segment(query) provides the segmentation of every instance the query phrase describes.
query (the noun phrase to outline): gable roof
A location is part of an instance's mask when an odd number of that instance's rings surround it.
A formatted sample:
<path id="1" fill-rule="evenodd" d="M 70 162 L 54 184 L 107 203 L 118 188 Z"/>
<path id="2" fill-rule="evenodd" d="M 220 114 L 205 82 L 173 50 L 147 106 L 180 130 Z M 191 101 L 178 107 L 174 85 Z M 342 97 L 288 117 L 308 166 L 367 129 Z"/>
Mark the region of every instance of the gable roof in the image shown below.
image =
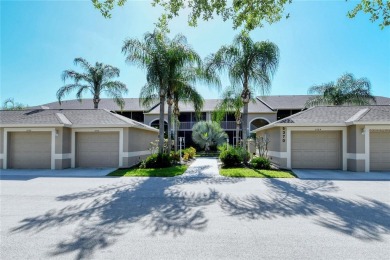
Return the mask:
<path id="1" fill-rule="evenodd" d="M 274 110 L 280 110 L 285 109 L 300 110 L 304 108 L 306 101 L 310 98 L 315 96 L 313 95 L 275 95 L 271 96 L 261 96 L 257 97 L 258 99 L 269 107 Z M 376 104 L 372 104 L 375 105 L 390 105 L 390 97 L 376 96 Z"/>
<path id="2" fill-rule="evenodd" d="M 257 129 L 251 132 L 256 132 L 278 126 L 316 126 L 320 125 L 325 126 L 337 126 L 344 126 L 354 124 L 385 124 L 390 125 L 390 105 L 384 105 L 380 106 L 324 106 L 314 107 L 277 121 L 263 127 Z"/>
<path id="3" fill-rule="evenodd" d="M 37 109 L 43 108 L 56 109 L 94 109 L 93 99 L 89 98 L 90 99 L 82 99 L 81 102 L 76 99 L 62 101 L 60 105 L 59 102 L 53 102 L 45 104 L 38 106 L 30 107 Z M 149 110 L 150 108 L 143 107 L 139 103 L 139 98 L 124 98 L 125 104 L 123 110 L 126 111 L 140 111 L 140 112 Z M 115 103 L 113 99 L 109 98 L 101 98 L 99 105 L 99 109 L 106 109 L 112 111 L 121 111 L 120 107 Z M 152 106 L 153 107 L 156 105 Z"/>
<path id="4" fill-rule="evenodd" d="M 274 111 L 267 106 L 262 102 L 256 99 L 255 100 L 254 102 L 249 102 L 248 107 L 248 112 L 251 113 L 275 113 Z M 207 112 L 214 111 L 221 99 L 205 99 L 204 101 L 204 105 L 202 109 L 202 112 Z M 192 104 L 191 103 L 187 103 L 179 102 L 179 106 L 180 112 L 194 112 L 194 108 Z M 159 114 L 159 111 L 160 107 L 158 104 L 155 108 L 148 112 L 148 114 Z M 167 105 L 164 106 L 165 112 L 166 114 L 167 112 Z"/>
<path id="5" fill-rule="evenodd" d="M 67 110 L 63 109 L 32 109 L 28 110 L 16 110 L 12 111 L 8 110 L 0 110 L 0 127 L 31 127 L 54 126 L 77 127 L 133 127 L 157 132 L 159 130 L 133 120 L 103 109 L 71 109 Z"/>

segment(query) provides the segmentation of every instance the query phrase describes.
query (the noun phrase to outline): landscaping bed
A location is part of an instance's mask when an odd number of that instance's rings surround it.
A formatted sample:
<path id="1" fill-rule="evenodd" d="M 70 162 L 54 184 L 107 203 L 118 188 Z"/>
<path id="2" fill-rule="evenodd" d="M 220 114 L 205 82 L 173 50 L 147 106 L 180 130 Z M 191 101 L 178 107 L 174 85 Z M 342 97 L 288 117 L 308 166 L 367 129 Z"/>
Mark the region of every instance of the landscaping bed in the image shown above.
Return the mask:
<path id="1" fill-rule="evenodd" d="M 219 172 L 220 172 L 220 175 L 227 177 L 231 177 L 252 178 L 295 178 L 295 177 L 291 171 L 276 170 L 270 169 L 272 170 L 265 170 L 261 169 L 261 170 L 251 168 L 243 167 L 235 167 L 233 168 L 221 168 Z"/>
<path id="2" fill-rule="evenodd" d="M 138 166 L 130 168 L 118 169 L 114 171 L 107 175 L 108 176 L 125 177 L 172 177 L 176 176 L 181 175 L 187 170 L 188 166 L 189 165 L 176 165 L 171 167 L 161 168 L 142 169 L 138 167 Z"/>

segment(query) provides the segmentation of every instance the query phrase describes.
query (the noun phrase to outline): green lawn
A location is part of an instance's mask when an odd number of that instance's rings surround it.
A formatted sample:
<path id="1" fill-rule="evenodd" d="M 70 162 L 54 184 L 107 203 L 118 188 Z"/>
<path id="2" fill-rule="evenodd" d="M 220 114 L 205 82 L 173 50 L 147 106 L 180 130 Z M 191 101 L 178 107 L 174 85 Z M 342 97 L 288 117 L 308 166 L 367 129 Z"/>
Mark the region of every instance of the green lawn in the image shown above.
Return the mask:
<path id="1" fill-rule="evenodd" d="M 259 170 L 248 168 L 222 168 L 219 173 L 223 176 L 228 177 L 259 178 L 295 178 L 295 177 L 290 171 L 274 170 Z"/>
<path id="2" fill-rule="evenodd" d="M 121 176 L 130 177 L 172 177 L 180 175 L 184 173 L 188 167 L 187 165 L 181 165 L 177 166 L 174 166 L 166 168 L 145 169 L 133 168 L 122 169 L 118 169 L 107 175 L 109 176 L 114 176 L 123 177 Z"/>

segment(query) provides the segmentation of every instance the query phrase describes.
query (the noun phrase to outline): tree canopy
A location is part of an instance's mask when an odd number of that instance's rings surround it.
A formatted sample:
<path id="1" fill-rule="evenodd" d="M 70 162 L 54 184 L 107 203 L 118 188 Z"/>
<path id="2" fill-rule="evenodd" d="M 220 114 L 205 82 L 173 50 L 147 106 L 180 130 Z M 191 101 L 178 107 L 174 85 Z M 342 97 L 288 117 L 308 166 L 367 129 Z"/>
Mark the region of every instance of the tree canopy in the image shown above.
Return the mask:
<path id="1" fill-rule="evenodd" d="M 309 88 L 308 94 L 315 94 L 315 96 L 311 98 L 306 102 L 305 107 L 311 107 L 321 105 L 334 105 L 338 106 L 343 105 L 367 105 L 371 104 L 376 103 L 376 99 L 371 93 L 371 85 L 368 79 L 365 78 L 355 79 L 353 75 L 354 74 L 346 73 L 339 78 L 336 83 L 332 82 L 319 85 L 315 85 Z"/>
<path id="2" fill-rule="evenodd" d="M 168 21 L 179 15 L 179 12 L 185 9 L 190 11 L 188 18 L 188 24 L 196 27 L 199 19 L 207 21 L 212 19 L 216 16 L 220 16 L 224 21 L 228 20 L 232 20 L 234 29 L 242 27 L 249 31 L 262 26 L 266 23 L 271 24 L 279 21 L 284 17 L 288 18 L 289 14 L 284 13 L 286 5 L 292 3 L 292 0 L 279 0 L 275 1 L 263 0 L 234 0 L 230 1 L 222 0 L 152 0 L 151 3 L 154 6 L 160 6 L 164 9 L 164 13 L 159 17 L 158 26 L 162 29 L 167 29 Z M 369 14 L 371 22 L 379 21 L 382 29 L 390 24 L 390 1 L 386 0 L 360 0 L 361 2 L 356 5 L 354 9 L 348 12 L 348 17 L 353 18 L 359 13 L 362 12 Z M 128 0 L 91 0 L 93 4 L 102 14 L 105 18 L 110 18 L 112 9 L 116 6 L 123 6 Z"/>
<path id="3" fill-rule="evenodd" d="M 65 70 L 62 75 L 62 78 L 64 82 L 68 79 L 73 80 L 74 83 L 68 84 L 60 88 L 57 92 L 57 98 L 60 104 L 62 99 L 68 94 L 76 90 L 76 98 L 81 101 L 84 93 L 90 93 L 93 97 L 94 108 L 97 109 L 100 101 L 100 96 L 104 93 L 113 99 L 118 106 L 122 109 L 125 103 L 122 95 L 127 93 L 127 88 L 125 84 L 119 81 L 111 80 L 120 75 L 120 71 L 118 68 L 108 65 L 102 63 L 96 62 L 94 66 L 82 58 L 74 58 L 74 64 L 81 66 L 84 72 L 77 72 L 73 70 Z"/>

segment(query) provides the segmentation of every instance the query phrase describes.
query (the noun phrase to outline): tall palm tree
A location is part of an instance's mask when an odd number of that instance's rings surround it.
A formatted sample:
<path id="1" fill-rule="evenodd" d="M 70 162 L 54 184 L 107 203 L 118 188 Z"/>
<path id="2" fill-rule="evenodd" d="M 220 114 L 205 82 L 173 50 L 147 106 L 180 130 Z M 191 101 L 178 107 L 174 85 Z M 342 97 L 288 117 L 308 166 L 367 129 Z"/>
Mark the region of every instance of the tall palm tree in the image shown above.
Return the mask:
<path id="1" fill-rule="evenodd" d="M 179 105 L 179 101 L 185 103 L 191 103 L 194 107 L 195 113 L 199 116 L 204 103 L 204 100 L 202 96 L 198 93 L 194 87 L 188 84 L 185 84 L 181 86 L 174 92 L 173 97 L 173 112 L 174 118 L 173 122 L 175 123 L 174 132 L 174 146 L 175 152 L 177 152 L 178 146 L 177 147 L 178 141 L 178 132 L 180 121 L 179 123 L 180 110 Z"/>
<path id="2" fill-rule="evenodd" d="M 346 73 L 339 78 L 336 83 L 332 82 L 320 85 L 315 85 L 309 88 L 308 93 L 317 95 L 307 100 L 305 107 L 311 107 L 321 105 L 335 105 L 337 106 L 346 104 L 355 105 L 368 105 L 372 103 L 376 103 L 376 99 L 371 93 L 371 85 L 368 79 L 365 78 L 355 79 L 352 73 Z"/>
<path id="3" fill-rule="evenodd" d="M 216 108 L 213 113 L 213 120 L 220 122 L 227 113 L 233 113 L 235 118 L 236 124 L 236 137 L 239 137 L 239 133 L 241 128 L 242 118 L 242 110 L 244 106 L 243 100 L 241 96 L 241 91 L 239 88 L 229 87 L 225 89 L 222 95 L 222 100 L 218 103 Z M 239 142 L 237 142 L 235 146 L 239 146 Z M 250 101 L 254 101 L 253 97 Z"/>
<path id="4" fill-rule="evenodd" d="M 206 66 L 208 72 L 215 71 L 223 71 L 227 70 L 232 87 L 241 87 L 241 97 L 244 105 L 242 117 L 244 150 L 247 149 L 246 145 L 249 132 L 248 125 L 248 103 L 250 103 L 252 91 L 260 90 L 262 94 L 268 93 L 271 86 L 271 80 L 278 66 L 279 60 L 279 49 L 274 43 L 266 41 L 254 42 L 245 31 L 235 37 L 232 45 L 227 46 L 223 46 L 214 54 L 207 57 Z"/>
<path id="5" fill-rule="evenodd" d="M 136 39 L 129 39 L 125 41 L 121 51 L 126 55 L 126 61 L 131 64 L 134 64 L 142 68 L 146 69 L 147 75 L 146 74 L 147 82 L 141 89 L 140 100 L 144 106 L 149 106 L 154 100 L 158 99 L 160 108 L 159 123 L 159 153 L 163 153 L 164 139 L 164 107 L 167 91 L 167 80 L 168 76 L 167 61 L 169 40 L 164 33 L 157 30 L 152 33 L 148 32 L 144 35 L 143 41 Z"/>
<path id="6" fill-rule="evenodd" d="M 82 58 L 77 58 L 73 60 L 75 65 L 80 65 L 84 71 L 82 74 L 73 70 L 65 70 L 62 75 L 62 78 L 64 82 L 68 79 L 74 80 L 74 83 L 63 86 L 57 92 L 57 98 L 60 104 L 64 96 L 65 96 L 71 92 L 77 90 L 76 95 L 77 99 L 81 102 L 82 96 L 86 91 L 93 95 L 94 108 L 97 109 L 100 101 L 100 97 L 103 93 L 112 98 L 122 109 L 125 103 L 122 95 L 127 93 L 127 88 L 125 84 L 121 82 L 112 80 L 112 78 L 119 77 L 120 71 L 118 68 L 98 62 L 93 66 L 84 59 Z"/>
<path id="7" fill-rule="evenodd" d="M 169 49 L 167 59 L 168 78 L 167 79 L 167 94 L 168 116 L 168 154 L 171 150 L 172 138 L 171 134 L 173 121 L 172 114 L 172 109 L 174 102 L 174 97 L 175 93 L 180 92 L 180 88 L 187 88 L 187 91 L 191 90 L 196 91 L 194 87 L 190 85 L 195 81 L 198 74 L 196 68 L 201 67 L 202 60 L 195 50 L 188 45 L 186 37 L 178 33 L 169 44 Z M 175 97 L 181 97 L 180 94 Z"/>

